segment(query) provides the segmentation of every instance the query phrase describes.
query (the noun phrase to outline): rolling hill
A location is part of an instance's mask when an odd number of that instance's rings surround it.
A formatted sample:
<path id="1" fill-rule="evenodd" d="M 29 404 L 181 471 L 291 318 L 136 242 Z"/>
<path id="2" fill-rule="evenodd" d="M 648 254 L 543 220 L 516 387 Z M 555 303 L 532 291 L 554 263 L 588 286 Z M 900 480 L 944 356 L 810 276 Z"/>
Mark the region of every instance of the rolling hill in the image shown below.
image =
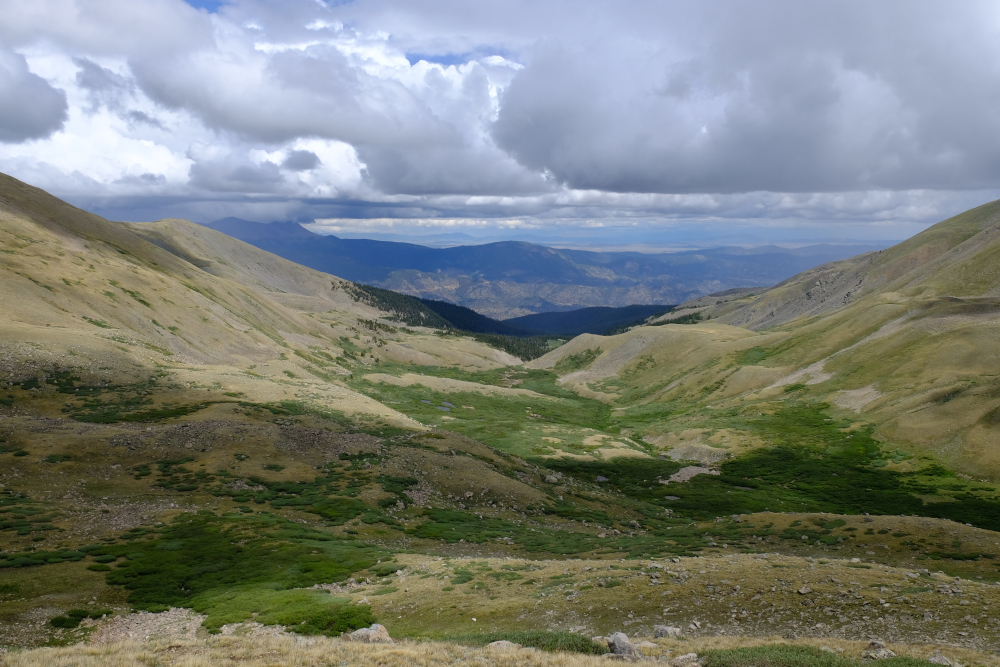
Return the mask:
<path id="1" fill-rule="evenodd" d="M 455 303 L 500 320 L 544 312 L 571 310 L 587 307 L 619 307 L 640 304 L 677 303 L 709 293 L 742 286 L 770 286 L 810 267 L 868 250 L 864 247 L 819 245 L 793 249 L 770 246 L 755 248 L 720 248 L 664 254 L 646 254 L 634 252 L 595 252 L 552 248 L 523 242 L 502 242 L 446 248 L 430 248 L 414 244 L 316 235 L 295 223 L 261 224 L 235 218 L 224 218 L 207 226 L 293 261 L 347 279 L 429 299 Z"/>

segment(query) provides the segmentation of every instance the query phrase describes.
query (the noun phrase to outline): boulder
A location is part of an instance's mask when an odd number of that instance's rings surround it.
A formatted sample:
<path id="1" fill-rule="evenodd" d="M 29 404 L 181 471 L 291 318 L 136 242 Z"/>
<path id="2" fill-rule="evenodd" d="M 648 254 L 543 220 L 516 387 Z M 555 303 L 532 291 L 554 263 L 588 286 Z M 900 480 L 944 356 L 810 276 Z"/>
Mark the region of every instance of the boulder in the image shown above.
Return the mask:
<path id="1" fill-rule="evenodd" d="M 488 644 L 487 648 L 494 651 L 499 651 L 503 652 L 516 650 L 522 647 L 521 645 L 505 640 L 498 640 Z"/>
<path id="2" fill-rule="evenodd" d="M 353 632 L 348 635 L 351 641 L 366 643 L 394 643 L 386 629 L 383 625 L 375 623 L 368 628 L 359 629 Z"/>
<path id="3" fill-rule="evenodd" d="M 877 640 L 873 640 L 864 650 L 861 655 L 863 660 L 875 660 L 886 659 L 895 657 L 895 653 L 887 648 L 884 642 Z"/>
<path id="4" fill-rule="evenodd" d="M 617 632 L 608 637 L 608 643 L 609 649 L 613 655 L 638 656 L 643 655 L 628 638 L 623 632 Z"/>
<path id="5" fill-rule="evenodd" d="M 675 638 L 681 636 L 682 632 L 681 628 L 677 627 L 661 625 L 656 625 L 654 628 L 654 638 Z"/>

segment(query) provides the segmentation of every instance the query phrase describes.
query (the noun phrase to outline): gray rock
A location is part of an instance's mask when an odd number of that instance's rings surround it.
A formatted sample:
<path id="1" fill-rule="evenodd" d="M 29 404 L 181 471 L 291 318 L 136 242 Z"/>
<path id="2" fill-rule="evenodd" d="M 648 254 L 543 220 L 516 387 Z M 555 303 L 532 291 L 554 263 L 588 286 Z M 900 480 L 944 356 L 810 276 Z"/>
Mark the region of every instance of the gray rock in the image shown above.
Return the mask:
<path id="1" fill-rule="evenodd" d="M 493 641 L 487 645 L 488 649 L 496 651 L 512 651 L 521 648 L 521 645 L 505 640 Z"/>
<path id="2" fill-rule="evenodd" d="M 933 657 L 928 658 L 928 662 L 935 664 L 943 665 L 951 667 L 954 663 L 946 657 L 939 653 L 936 653 Z"/>
<path id="3" fill-rule="evenodd" d="M 347 636 L 351 639 L 349 640 L 364 643 L 394 643 L 386 629 L 383 625 L 375 623 L 368 628 L 362 628 L 351 633 Z"/>
<path id="4" fill-rule="evenodd" d="M 641 653 L 628 638 L 623 632 L 615 632 L 608 639 L 608 645 L 611 653 L 615 655 L 636 656 L 641 656 Z"/>
<path id="5" fill-rule="evenodd" d="M 675 638 L 681 636 L 682 632 L 681 628 L 677 627 L 661 625 L 656 625 L 654 628 L 654 638 Z"/>
<path id="6" fill-rule="evenodd" d="M 861 656 L 863 660 L 878 660 L 891 658 L 895 657 L 895 653 L 887 648 L 884 642 L 878 640 L 874 640 L 869 645 L 862 653 Z"/>

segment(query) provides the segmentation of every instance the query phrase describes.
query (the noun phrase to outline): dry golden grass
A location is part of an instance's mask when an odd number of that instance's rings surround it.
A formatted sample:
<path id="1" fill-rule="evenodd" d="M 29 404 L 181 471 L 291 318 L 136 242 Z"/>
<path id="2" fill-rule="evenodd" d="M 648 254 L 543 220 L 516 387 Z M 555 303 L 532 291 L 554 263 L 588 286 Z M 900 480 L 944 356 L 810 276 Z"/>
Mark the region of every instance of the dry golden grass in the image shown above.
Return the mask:
<path id="1" fill-rule="evenodd" d="M 193 667 L 239 666 L 244 667 L 346 665 L 354 667 L 408 667 L 438 665 L 492 665 L 498 667 L 529 665 L 541 667 L 587 667 L 605 664 L 601 658 L 562 653 L 546 653 L 529 649 L 506 652 L 498 652 L 483 648 L 474 649 L 454 644 L 431 642 L 401 642 L 391 645 L 366 645 L 325 638 L 303 639 L 281 637 L 251 638 L 220 637 L 191 642 L 122 643 L 106 645 L 40 649 L 10 653 L 5 656 L 8 667 L 130 667 L 134 666 Z"/>
<path id="2" fill-rule="evenodd" d="M 558 652 L 546 652 L 525 648 L 509 651 L 498 651 L 487 648 L 472 648 L 454 643 L 401 641 L 391 645 L 368 645 L 325 638 L 263 637 L 211 637 L 197 640 L 130 642 L 92 646 L 84 645 L 16 651 L 0 655 L 0 665 L 7 667 L 232 667 L 309 667 L 349 665 L 353 667 L 426 667 L 440 665 L 472 665 L 486 667 L 595 667 L 608 664 L 604 657 Z M 644 654 L 651 657 L 677 656 L 693 652 L 700 654 L 707 650 L 778 644 L 827 647 L 849 657 L 859 657 L 867 641 L 817 640 L 790 640 L 779 637 L 746 638 L 717 636 L 686 640 L 655 640 L 658 649 L 645 649 Z M 925 659 L 939 653 L 963 664 L 996 667 L 1000 662 L 997 656 L 948 645 L 932 644 L 915 646 L 888 644 L 897 655 Z"/>

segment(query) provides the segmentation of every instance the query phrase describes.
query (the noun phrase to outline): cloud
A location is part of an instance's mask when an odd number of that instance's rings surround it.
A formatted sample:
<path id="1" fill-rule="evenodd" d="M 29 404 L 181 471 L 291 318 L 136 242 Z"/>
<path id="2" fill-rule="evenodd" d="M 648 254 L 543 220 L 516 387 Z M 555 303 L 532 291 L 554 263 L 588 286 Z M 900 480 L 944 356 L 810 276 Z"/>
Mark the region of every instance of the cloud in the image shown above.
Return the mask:
<path id="1" fill-rule="evenodd" d="M 75 78 L 77 85 L 87 93 L 92 111 L 103 107 L 120 110 L 124 103 L 123 98 L 133 90 L 134 84 L 129 79 L 101 66 L 87 58 L 79 57 L 72 60 L 80 68 Z"/>
<path id="2" fill-rule="evenodd" d="M 1000 45 L 996 42 L 997 12 L 986 3 L 969 3 L 960 12 L 927 2 L 842 3 L 818 5 L 780 1 L 705 3 L 697 34 L 685 37 L 668 27 L 660 44 L 612 34 L 598 44 L 558 37 L 537 43 L 527 54 L 526 65 L 509 86 L 492 133 L 498 145 L 531 170 L 548 172 L 567 187 L 625 192 L 794 192 L 875 189 L 994 187 L 1000 182 L 1000 117 L 991 111 L 1000 101 Z"/>
<path id="3" fill-rule="evenodd" d="M 346 4 L 307 0 L 228 0 L 224 3 L 164 0 L 7 0 L 0 38 L 0 141 L 7 142 L 0 168 L 107 210 L 183 214 L 204 219 L 222 211 L 255 219 L 277 216 L 474 220 L 504 224 L 650 227 L 697 220 L 707 225 L 727 220 L 763 225 L 794 219 L 818 226 L 894 220 L 932 221 L 1000 191 L 1000 13 L 986 0 L 946 6 L 929 0 L 805 3 L 792 0 L 594 3 L 559 0 L 469 4 L 455 0 L 360 0 Z"/>
<path id="4" fill-rule="evenodd" d="M 42 78 L 30 71 L 23 55 L 0 49 L 0 142 L 16 143 L 43 138 L 62 128 L 67 117 L 68 106 L 65 93 L 55 88 Z"/>
<path id="5" fill-rule="evenodd" d="M 198 147 L 189 154 L 194 161 L 189 171 L 190 183 L 194 188 L 216 192 L 226 192 L 241 193 L 245 192 L 262 193 L 271 193 L 279 190 L 284 181 L 284 177 L 278 164 L 268 160 L 255 163 L 239 153 L 223 153 L 224 149 L 217 147 Z"/>
<path id="6" fill-rule="evenodd" d="M 292 171 L 311 171 L 321 164 L 320 158 L 313 152 L 306 150 L 292 150 L 287 156 L 281 164 L 282 168 Z"/>

